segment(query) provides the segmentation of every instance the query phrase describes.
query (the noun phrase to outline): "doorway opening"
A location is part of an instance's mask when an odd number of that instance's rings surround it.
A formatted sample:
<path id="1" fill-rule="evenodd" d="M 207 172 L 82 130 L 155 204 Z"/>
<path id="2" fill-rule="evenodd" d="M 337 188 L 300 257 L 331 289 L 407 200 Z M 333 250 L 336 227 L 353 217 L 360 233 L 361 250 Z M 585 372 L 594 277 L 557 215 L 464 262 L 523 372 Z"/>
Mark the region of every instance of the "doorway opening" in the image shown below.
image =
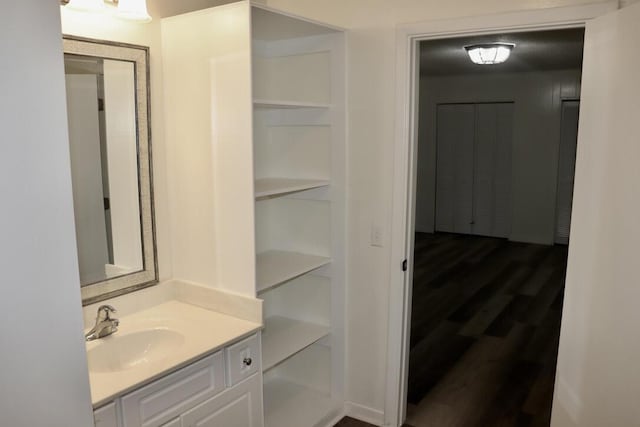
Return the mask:
<path id="1" fill-rule="evenodd" d="M 416 184 L 412 306 L 407 403 L 407 425 L 416 426 L 549 426 L 557 355 L 570 224 L 577 135 L 584 28 L 574 28 L 425 40 L 420 42 Z M 508 61 L 497 65 L 473 65 L 463 46 L 500 42 L 516 44 Z"/>

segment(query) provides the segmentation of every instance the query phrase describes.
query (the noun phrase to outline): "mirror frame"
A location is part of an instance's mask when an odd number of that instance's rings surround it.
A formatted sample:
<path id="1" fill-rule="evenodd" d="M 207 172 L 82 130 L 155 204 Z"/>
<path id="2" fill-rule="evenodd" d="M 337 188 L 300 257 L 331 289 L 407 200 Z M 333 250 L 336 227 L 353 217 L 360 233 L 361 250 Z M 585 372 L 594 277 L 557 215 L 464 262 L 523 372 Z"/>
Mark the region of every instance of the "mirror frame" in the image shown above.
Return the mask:
<path id="1" fill-rule="evenodd" d="M 86 305 L 138 290 L 158 283 L 158 273 L 154 213 L 150 115 L 149 60 L 149 48 L 144 46 L 93 39 L 67 35 L 63 35 L 63 50 L 66 54 L 134 62 L 135 84 L 137 159 L 142 248 L 143 252 L 143 269 L 136 272 L 81 286 L 82 304 Z"/>

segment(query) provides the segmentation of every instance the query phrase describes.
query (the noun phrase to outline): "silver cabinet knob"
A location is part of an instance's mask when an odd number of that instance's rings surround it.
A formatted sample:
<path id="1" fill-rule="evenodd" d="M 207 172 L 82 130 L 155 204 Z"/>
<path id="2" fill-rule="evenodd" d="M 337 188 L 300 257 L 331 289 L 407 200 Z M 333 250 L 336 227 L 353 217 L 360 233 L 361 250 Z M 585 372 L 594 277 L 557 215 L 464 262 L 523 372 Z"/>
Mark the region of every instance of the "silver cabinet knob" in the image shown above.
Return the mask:
<path id="1" fill-rule="evenodd" d="M 243 359 L 243 364 L 246 366 L 251 366 L 252 363 L 252 359 L 249 357 Z"/>

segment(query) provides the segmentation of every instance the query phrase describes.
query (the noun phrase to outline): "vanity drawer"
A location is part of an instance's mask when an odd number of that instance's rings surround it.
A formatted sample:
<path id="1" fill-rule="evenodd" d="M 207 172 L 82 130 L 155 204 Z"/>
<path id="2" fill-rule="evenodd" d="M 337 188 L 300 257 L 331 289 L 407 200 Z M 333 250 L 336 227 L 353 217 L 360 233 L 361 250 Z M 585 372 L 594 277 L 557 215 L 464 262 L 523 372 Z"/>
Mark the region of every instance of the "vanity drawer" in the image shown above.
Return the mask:
<path id="1" fill-rule="evenodd" d="M 250 376 L 254 373 L 259 371 L 261 360 L 259 341 L 258 335 L 256 334 L 227 348 L 225 356 L 227 368 L 227 385 L 230 387 Z"/>
<path id="2" fill-rule="evenodd" d="M 188 409 L 225 389 L 223 352 L 221 351 L 150 384 L 127 395 L 122 398 L 123 423 L 124 427 L 153 427 L 160 426 Z"/>
<path id="3" fill-rule="evenodd" d="M 94 411 L 94 421 L 95 427 L 118 427 L 117 419 L 116 404 L 112 402 Z"/>

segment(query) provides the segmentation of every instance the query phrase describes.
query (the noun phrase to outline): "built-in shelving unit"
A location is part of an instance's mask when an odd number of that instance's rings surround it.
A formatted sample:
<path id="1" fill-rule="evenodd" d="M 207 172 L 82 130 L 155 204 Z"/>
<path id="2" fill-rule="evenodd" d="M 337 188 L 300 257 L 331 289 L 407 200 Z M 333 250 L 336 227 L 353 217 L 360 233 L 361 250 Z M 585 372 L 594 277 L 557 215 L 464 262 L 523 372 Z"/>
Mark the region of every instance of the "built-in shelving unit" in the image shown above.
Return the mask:
<path id="1" fill-rule="evenodd" d="M 261 293 L 287 281 L 310 272 L 331 262 L 330 258 L 326 257 L 293 252 L 271 250 L 257 254 L 256 258 L 257 292 Z"/>
<path id="2" fill-rule="evenodd" d="M 257 108 L 275 108 L 286 109 L 309 108 L 329 108 L 332 106 L 324 103 L 312 102 L 289 101 L 281 100 L 254 99 L 254 106 Z"/>
<path id="3" fill-rule="evenodd" d="M 168 111 L 166 130 L 169 174 L 173 187 L 171 217 L 175 251 L 172 255 L 175 277 L 262 299 L 265 323 L 262 339 L 265 427 L 314 427 L 320 422 L 327 423 L 340 414 L 344 406 L 345 324 L 345 238 L 345 39 L 341 29 L 279 12 L 247 1 L 243 1 L 168 18 L 162 20 L 163 70 Z"/>
<path id="4" fill-rule="evenodd" d="M 268 370 L 295 354 L 328 335 L 331 332 L 328 326 L 311 323 L 279 316 L 273 316 L 265 319 L 265 330 L 263 334 L 263 371 Z"/>
<path id="5" fill-rule="evenodd" d="M 331 183 L 327 180 L 309 179 L 283 178 L 263 178 L 255 180 L 255 197 L 259 198 L 272 196 L 283 195 L 288 193 L 302 191 L 315 188 L 327 186 Z"/>
<path id="6" fill-rule="evenodd" d="M 256 283 L 259 296 L 264 299 L 265 325 L 262 338 L 263 351 L 265 427 L 279 427 L 285 425 L 304 427 L 330 421 L 343 405 L 344 339 L 344 199 L 345 118 L 344 101 L 344 34 L 338 29 L 254 7 L 252 12 L 253 34 L 253 143 L 256 208 Z"/>
<path id="7" fill-rule="evenodd" d="M 264 383 L 264 406 L 270 409 L 265 413 L 265 426 L 313 426 L 324 419 L 331 411 L 335 405 L 329 394 L 325 394 L 309 387 L 278 378 L 274 378 Z"/>

